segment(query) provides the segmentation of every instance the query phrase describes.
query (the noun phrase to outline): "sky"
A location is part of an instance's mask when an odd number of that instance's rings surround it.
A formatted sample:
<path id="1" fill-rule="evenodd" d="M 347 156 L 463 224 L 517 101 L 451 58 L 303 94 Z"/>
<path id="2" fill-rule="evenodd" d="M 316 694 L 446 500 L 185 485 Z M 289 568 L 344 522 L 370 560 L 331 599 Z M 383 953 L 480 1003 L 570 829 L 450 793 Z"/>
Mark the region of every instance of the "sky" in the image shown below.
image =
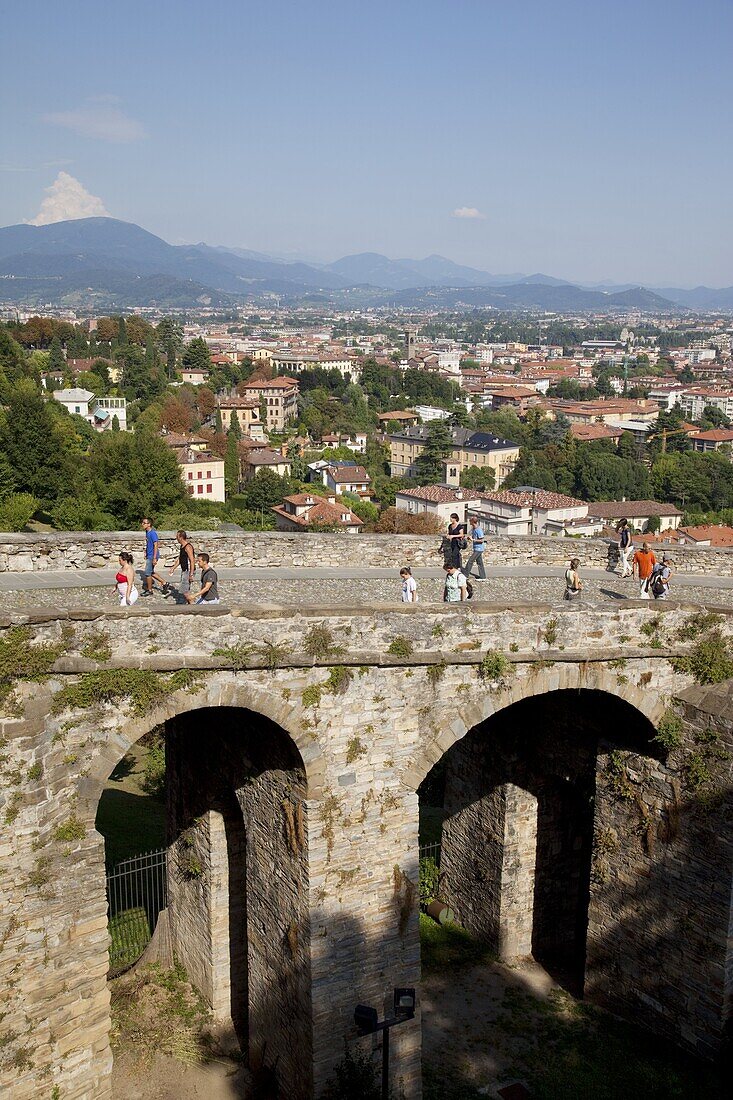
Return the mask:
<path id="1" fill-rule="evenodd" d="M 175 244 L 202 241 L 319 261 L 370 250 L 398 258 L 438 254 L 494 273 L 539 272 L 586 282 L 611 280 L 658 286 L 733 285 L 733 142 L 732 0 L 575 0 L 268 0 L 267 4 L 241 0 L 128 0 L 124 5 L 74 0 L 24 0 L 4 22 L 0 53 L 0 225 L 105 214 L 136 223 Z"/>

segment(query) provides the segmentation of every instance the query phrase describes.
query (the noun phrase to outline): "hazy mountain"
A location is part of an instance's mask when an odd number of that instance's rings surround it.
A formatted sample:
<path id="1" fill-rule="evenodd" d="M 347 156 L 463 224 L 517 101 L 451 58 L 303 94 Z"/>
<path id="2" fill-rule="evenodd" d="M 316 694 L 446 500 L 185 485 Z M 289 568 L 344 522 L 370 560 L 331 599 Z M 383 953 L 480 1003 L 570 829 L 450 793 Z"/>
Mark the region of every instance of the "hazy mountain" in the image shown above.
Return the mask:
<path id="1" fill-rule="evenodd" d="M 638 288 L 612 294 L 588 290 L 569 284 L 550 285 L 543 283 L 523 282 L 499 287 L 441 288 L 412 289 L 392 294 L 390 298 L 395 304 L 412 308 L 458 308 L 465 306 L 473 308 L 490 307 L 508 310 L 523 309 L 536 309 L 558 312 L 608 311 L 633 308 L 662 312 L 676 309 L 673 303 L 644 288 Z"/>
<path id="2" fill-rule="evenodd" d="M 134 279 L 150 275 L 161 275 L 193 285 L 192 302 L 199 299 L 199 288 L 240 297 L 248 296 L 253 291 L 297 295 L 309 288 L 333 290 L 347 286 L 345 281 L 333 273 L 316 269 L 304 264 L 285 264 L 274 261 L 246 259 L 231 252 L 202 245 L 173 246 L 133 224 L 110 218 L 89 218 L 38 226 L 20 225 L 0 229 L 0 276 L 18 276 L 60 280 L 59 294 L 77 288 L 85 279 L 92 290 L 114 286 L 116 294 L 125 293 L 118 277 L 124 272 Z M 130 294 L 135 295 L 135 282 L 130 285 Z"/>
<path id="3" fill-rule="evenodd" d="M 673 303 L 699 309 L 733 309 L 733 288 L 717 291 L 704 288 L 656 292 L 633 286 L 602 288 L 581 287 L 548 275 L 496 275 L 459 264 L 435 254 L 420 260 L 392 259 L 377 253 L 352 254 L 327 265 L 293 262 L 240 248 L 211 247 L 205 244 L 173 246 L 136 225 L 107 217 L 74 220 L 45 226 L 17 225 L 0 229 L 0 299 L 35 304 L 50 302 L 112 306 L 223 304 L 275 294 L 288 301 L 330 301 L 361 306 L 391 303 L 439 308 L 492 306 L 505 309 L 540 309 L 561 312 L 621 308 L 669 310 Z"/>
<path id="4" fill-rule="evenodd" d="M 692 289 L 670 288 L 656 289 L 657 293 L 684 307 L 697 310 L 721 310 L 725 311 L 733 309 L 733 287 L 715 289 L 704 286 L 699 286 Z"/>

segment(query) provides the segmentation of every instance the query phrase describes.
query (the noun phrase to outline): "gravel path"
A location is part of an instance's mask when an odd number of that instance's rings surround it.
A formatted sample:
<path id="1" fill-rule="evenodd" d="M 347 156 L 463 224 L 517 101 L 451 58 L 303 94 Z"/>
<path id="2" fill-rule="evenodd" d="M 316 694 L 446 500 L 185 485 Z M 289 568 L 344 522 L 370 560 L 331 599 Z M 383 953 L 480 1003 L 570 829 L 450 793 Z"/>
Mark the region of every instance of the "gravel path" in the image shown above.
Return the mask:
<path id="1" fill-rule="evenodd" d="M 231 607 L 270 604 L 303 606 L 368 605 L 375 603 L 399 603 L 399 584 L 392 579 L 335 577 L 316 583 L 311 579 L 282 579 L 264 578 L 223 581 L 220 586 L 223 605 Z M 560 577 L 494 577 L 482 582 L 474 581 L 474 600 L 481 603 L 544 602 L 561 607 L 564 584 Z M 116 609 L 117 601 L 107 588 L 50 588 L 25 591 L 7 591 L 2 594 L 2 607 L 5 612 L 33 608 L 77 608 Z M 609 574 L 602 579 L 591 578 L 584 581 L 583 604 L 593 606 L 610 605 L 619 600 L 637 597 L 637 583 Z M 698 587 L 686 584 L 672 590 L 672 598 L 681 602 L 733 608 L 733 589 L 718 587 Z M 440 603 L 442 598 L 442 578 L 418 578 L 418 592 L 421 603 Z M 167 607 L 174 603 L 155 594 L 151 599 L 138 601 L 138 607 Z"/>

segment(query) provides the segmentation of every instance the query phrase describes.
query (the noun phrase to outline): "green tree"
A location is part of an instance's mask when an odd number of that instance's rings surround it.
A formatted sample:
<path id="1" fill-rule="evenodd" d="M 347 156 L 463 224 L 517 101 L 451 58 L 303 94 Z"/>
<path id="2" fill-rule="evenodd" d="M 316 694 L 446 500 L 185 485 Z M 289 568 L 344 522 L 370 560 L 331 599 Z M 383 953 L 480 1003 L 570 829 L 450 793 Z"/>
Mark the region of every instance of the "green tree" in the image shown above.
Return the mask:
<path id="1" fill-rule="evenodd" d="M 659 532 L 661 525 L 660 517 L 657 515 L 649 515 L 645 528 L 645 533 L 654 534 Z"/>
<path id="2" fill-rule="evenodd" d="M 0 450 L 0 502 L 4 501 L 15 491 L 16 485 L 16 480 L 14 472 L 10 462 L 6 454 Z"/>
<path id="3" fill-rule="evenodd" d="M 729 418 L 717 407 L 713 405 L 706 405 L 703 410 L 703 419 L 709 423 L 714 428 L 730 428 L 731 422 Z"/>
<path id="4" fill-rule="evenodd" d="M 460 485 L 470 490 L 488 491 L 494 489 L 495 485 L 495 471 L 489 467 L 465 467 L 460 474 Z"/>
<path id="5" fill-rule="evenodd" d="M 453 450 L 453 442 L 451 430 L 443 420 L 435 420 L 428 423 L 425 445 L 423 451 L 416 460 L 417 476 L 422 484 L 432 484 L 443 480 L 443 461 L 450 456 Z"/>
<path id="6" fill-rule="evenodd" d="M 238 418 L 237 412 L 233 410 L 231 415 L 229 432 L 235 437 L 235 441 L 241 439 L 242 433 Z"/>
<path id="7" fill-rule="evenodd" d="M 10 495 L 0 502 L 0 531 L 11 532 L 23 531 L 37 510 L 40 502 L 30 494 L 24 493 Z"/>
<path id="8" fill-rule="evenodd" d="M 118 318 L 117 339 L 117 343 L 120 348 L 124 347 L 128 344 L 127 329 L 126 321 L 123 315 Z"/>
<path id="9" fill-rule="evenodd" d="M 237 434 L 230 428 L 227 434 L 227 443 L 225 457 L 225 487 L 227 495 L 230 496 L 239 492 L 240 474 L 240 466 L 238 440 Z"/>
<path id="10" fill-rule="evenodd" d="M 282 477 L 267 469 L 261 469 L 245 487 L 244 492 L 246 507 L 253 511 L 259 509 L 267 509 L 275 504 L 279 504 L 290 491 L 290 480 L 286 477 Z"/>
<path id="11" fill-rule="evenodd" d="M 54 335 L 50 347 L 48 367 L 50 371 L 59 372 L 63 372 L 66 368 L 66 361 L 63 352 L 61 342 L 58 335 Z"/>
<path id="12" fill-rule="evenodd" d="M 29 493 L 43 501 L 54 500 L 58 491 L 63 460 L 54 431 L 54 418 L 49 408 L 30 381 L 22 380 L 9 392 L 4 423 L 0 428 L 0 447 L 4 452 L 13 470 L 17 491 Z"/>
<path id="13" fill-rule="evenodd" d="M 188 496 L 181 478 L 176 456 L 160 437 L 144 430 L 133 432 L 106 432 L 97 436 L 91 448 L 88 465 L 84 473 L 84 484 L 99 503 L 100 510 L 114 516 L 121 529 L 137 529 L 142 515 L 158 516 L 164 509 L 187 506 Z"/>
<path id="14" fill-rule="evenodd" d="M 208 346 L 202 338 L 198 337 L 190 342 L 186 347 L 183 353 L 183 366 L 189 369 L 203 370 L 207 371 L 211 369 L 211 360 Z"/>

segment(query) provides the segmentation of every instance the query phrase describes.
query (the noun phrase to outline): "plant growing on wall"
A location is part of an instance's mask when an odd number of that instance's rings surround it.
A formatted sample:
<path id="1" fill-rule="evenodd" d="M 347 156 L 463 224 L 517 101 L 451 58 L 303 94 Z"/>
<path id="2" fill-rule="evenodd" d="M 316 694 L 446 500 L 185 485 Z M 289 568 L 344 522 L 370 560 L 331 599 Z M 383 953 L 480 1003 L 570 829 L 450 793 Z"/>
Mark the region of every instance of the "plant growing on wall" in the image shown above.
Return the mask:
<path id="1" fill-rule="evenodd" d="M 507 679 L 513 672 L 513 666 L 505 655 L 497 651 L 488 650 L 484 655 L 481 661 L 477 666 L 477 672 L 480 679 L 485 682 L 494 682 L 503 687 Z"/>
<path id="2" fill-rule="evenodd" d="M 387 649 L 387 653 L 393 656 L 403 658 L 407 658 L 412 656 L 414 652 L 414 645 L 409 639 L 403 636 L 397 636 L 392 640 Z"/>

